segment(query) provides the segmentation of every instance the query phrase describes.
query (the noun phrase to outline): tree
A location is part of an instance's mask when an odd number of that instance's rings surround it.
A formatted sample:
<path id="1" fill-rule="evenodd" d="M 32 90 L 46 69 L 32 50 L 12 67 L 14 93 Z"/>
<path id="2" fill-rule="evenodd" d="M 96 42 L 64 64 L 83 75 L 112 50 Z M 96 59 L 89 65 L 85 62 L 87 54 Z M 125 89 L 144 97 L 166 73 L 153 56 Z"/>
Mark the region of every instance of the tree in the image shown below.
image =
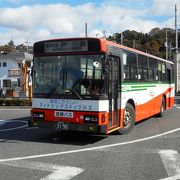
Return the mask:
<path id="1" fill-rule="evenodd" d="M 11 52 L 12 50 L 13 49 L 9 47 L 11 46 L 4 45 L 6 46 L 0 46 L 0 51 L 3 52 L 8 53 L 6 52 Z"/>
<path id="2" fill-rule="evenodd" d="M 147 50 L 148 53 L 158 56 L 156 55 L 159 55 L 159 51 L 160 47 L 157 41 L 148 41 L 150 42 L 145 42 L 147 43 L 143 44 L 143 48 L 146 50 Z"/>
<path id="3" fill-rule="evenodd" d="M 123 32 L 123 45 L 136 49 L 146 52 L 148 52 L 151 54 L 158 56 L 162 58 L 165 58 L 166 55 L 165 50 L 166 52 L 165 44 L 164 46 L 166 39 L 166 32 L 167 30 L 168 38 L 168 45 L 172 47 L 175 47 L 175 33 L 174 29 L 169 28 L 165 28 L 161 29 L 157 27 L 158 28 L 153 28 L 149 33 L 145 33 L 127 30 Z M 111 36 L 109 40 L 114 41 L 115 41 L 118 43 L 120 43 L 121 35 L 120 33 L 116 33 L 112 36 Z M 180 33 L 178 34 L 179 38 L 180 38 Z M 180 47 L 180 42 L 179 45 Z"/>
<path id="4" fill-rule="evenodd" d="M 12 39 L 9 43 L 8 41 L 8 46 L 13 47 L 14 45 L 15 47 L 14 42 Z"/>
<path id="5" fill-rule="evenodd" d="M 160 28 L 156 27 L 157 28 L 153 28 L 149 33 L 150 36 L 154 36 L 156 34 L 160 31 Z"/>

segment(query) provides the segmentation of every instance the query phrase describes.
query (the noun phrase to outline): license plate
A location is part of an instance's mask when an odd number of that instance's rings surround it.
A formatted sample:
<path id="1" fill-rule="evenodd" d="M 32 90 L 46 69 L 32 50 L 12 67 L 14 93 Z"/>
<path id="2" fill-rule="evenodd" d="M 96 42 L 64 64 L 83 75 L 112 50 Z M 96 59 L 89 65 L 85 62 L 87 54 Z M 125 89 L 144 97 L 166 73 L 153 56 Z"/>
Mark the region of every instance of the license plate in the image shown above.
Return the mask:
<path id="1" fill-rule="evenodd" d="M 68 130 L 69 128 L 69 123 L 67 122 L 57 122 L 55 125 L 55 129 L 62 130 Z"/>
<path id="2" fill-rule="evenodd" d="M 63 111 L 55 111 L 55 117 L 59 117 L 68 118 L 73 118 L 74 116 L 73 112 Z"/>

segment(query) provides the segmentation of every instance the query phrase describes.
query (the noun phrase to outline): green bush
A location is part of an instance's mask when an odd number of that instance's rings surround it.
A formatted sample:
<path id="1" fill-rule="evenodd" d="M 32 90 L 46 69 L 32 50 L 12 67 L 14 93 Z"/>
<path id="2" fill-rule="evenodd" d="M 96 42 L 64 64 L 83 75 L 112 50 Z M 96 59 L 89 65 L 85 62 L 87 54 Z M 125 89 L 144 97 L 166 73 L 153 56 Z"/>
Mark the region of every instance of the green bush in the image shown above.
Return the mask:
<path id="1" fill-rule="evenodd" d="M 0 106 L 31 106 L 31 101 L 28 99 L 0 99 Z"/>
<path id="2" fill-rule="evenodd" d="M 0 106 L 3 106 L 4 100 L 5 99 L 0 99 Z"/>

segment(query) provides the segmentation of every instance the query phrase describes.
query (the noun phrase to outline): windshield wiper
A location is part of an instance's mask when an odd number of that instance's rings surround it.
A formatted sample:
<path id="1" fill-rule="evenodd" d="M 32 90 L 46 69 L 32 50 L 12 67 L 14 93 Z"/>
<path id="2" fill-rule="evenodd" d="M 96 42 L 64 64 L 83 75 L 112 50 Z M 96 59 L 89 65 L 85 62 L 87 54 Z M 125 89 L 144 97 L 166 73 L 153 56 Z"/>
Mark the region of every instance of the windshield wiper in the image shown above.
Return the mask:
<path id="1" fill-rule="evenodd" d="M 65 83 L 64 80 L 62 83 L 62 80 L 58 81 L 54 88 L 52 89 L 48 95 L 48 97 L 52 97 L 51 96 L 56 90 L 60 85 L 65 94 L 67 94 L 71 92 L 75 92 L 74 93 L 79 99 L 83 99 L 75 89 L 74 89 L 77 84 L 78 82 L 79 84 L 79 82 L 83 76 L 84 74 L 81 70 L 79 76 L 79 78 L 71 85 L 72 86 L 68 88 L 67 85 L 67 79 Z"/>
<path id="2" fill-rule="evenodd" d="M 74 88 L 70 91 L 74 92 L 74 93 L 78 98 L 82 100 L 83 99 Z"/>
<path id="3" fill-rule="evenodd" d="M 57 82 L 54 88 L 49 92 L 48 97 L 52 97 L 50 96 L 56 91 L 59 86 L 63 89 L 61 90 L 64 90 L 64 83 L 65 71 L 63 67 L 60 71 L 60 80 L 58 81 Z"/>
<path id="4" fill-rule="evenodd" d="M 75 87 L 80 81 L 84 74 L 81 70 L 80 73 L 81 71 L 81 75 L 80 75 L 79 79 L 76 80 L 76 83 L 75 81 L 72 87 L 73 88 L 66 89 L 69 91 L 67 93 L 71 92 L 75 92 L 74 93 L 79 99 L 83 99 L 75 89 L 74 90 Z"/>
<path id="5" fill-rule="evenodd" d="M 55 88 L 52 89 L 48 95 L 48 97 L 52 97 L 51 96 L 56 90 L 59 86 L 63 87 L 61 88 L 64 89 L 61 81 L 58 81 L 55 87 Z"/>

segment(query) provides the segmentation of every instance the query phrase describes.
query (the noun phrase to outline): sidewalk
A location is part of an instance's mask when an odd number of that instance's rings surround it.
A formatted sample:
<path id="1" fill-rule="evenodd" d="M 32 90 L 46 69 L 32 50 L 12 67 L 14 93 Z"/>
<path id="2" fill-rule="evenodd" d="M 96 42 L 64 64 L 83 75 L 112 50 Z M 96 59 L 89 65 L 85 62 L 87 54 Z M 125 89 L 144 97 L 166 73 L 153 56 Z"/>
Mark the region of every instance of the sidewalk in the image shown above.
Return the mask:
<path id="1" fill-rule="evenodd" d="M 32 106 L 0 106 L 0 109 L 30 109 L 28 110 L 32 109 Z"/>

